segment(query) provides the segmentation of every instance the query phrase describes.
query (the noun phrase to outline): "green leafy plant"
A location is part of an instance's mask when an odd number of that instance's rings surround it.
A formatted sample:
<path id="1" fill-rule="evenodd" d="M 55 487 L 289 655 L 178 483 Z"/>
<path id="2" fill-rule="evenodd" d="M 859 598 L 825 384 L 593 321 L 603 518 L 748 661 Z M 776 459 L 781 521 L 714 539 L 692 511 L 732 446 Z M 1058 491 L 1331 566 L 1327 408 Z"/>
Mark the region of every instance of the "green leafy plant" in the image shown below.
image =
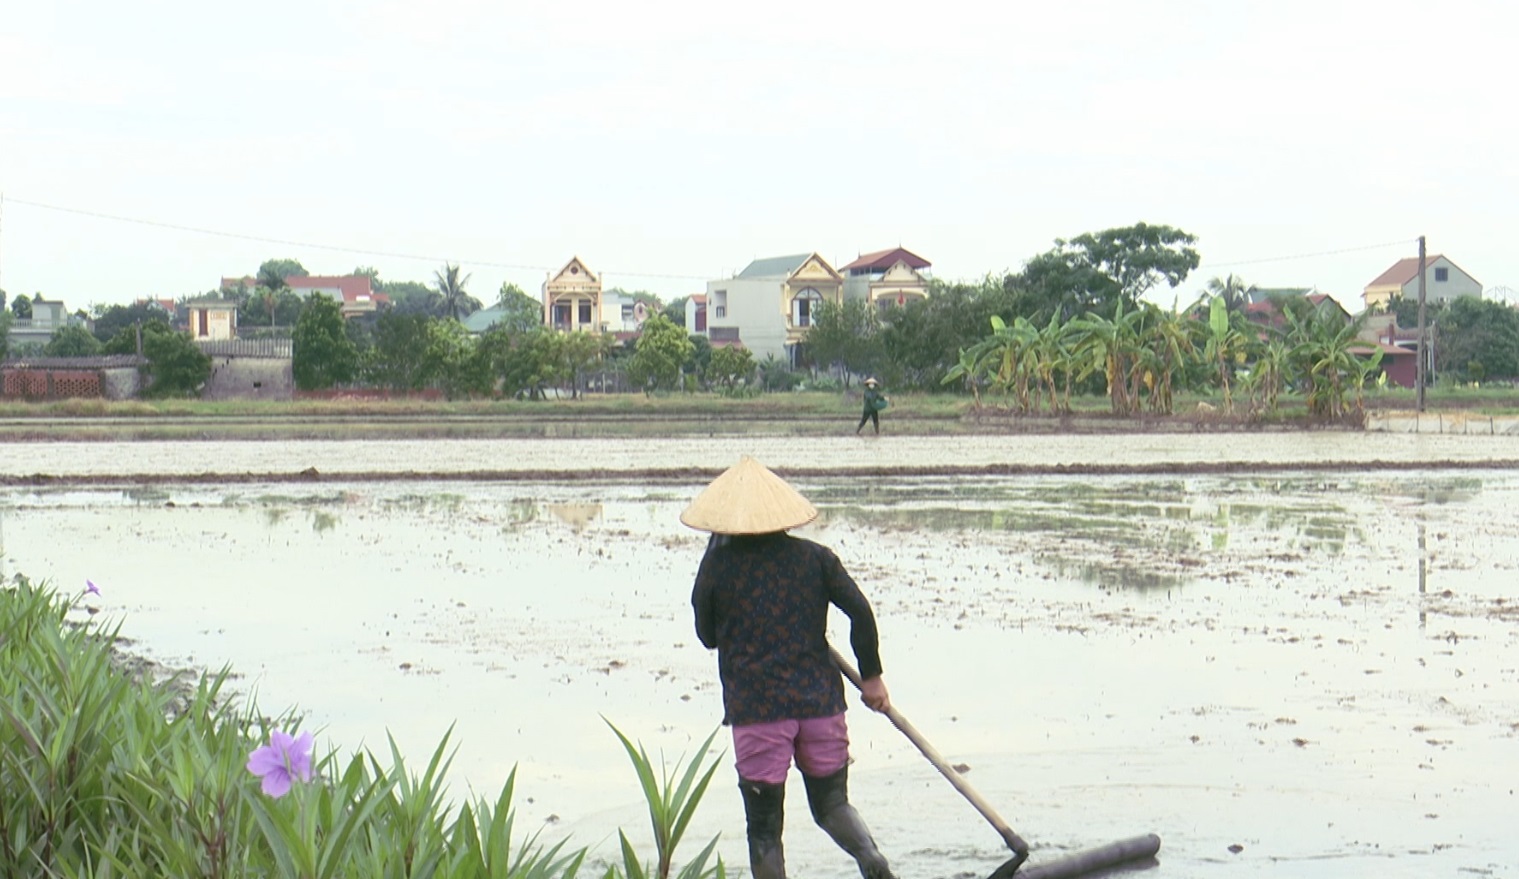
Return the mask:
<path id="1" fill-rule="evenodd" d="M 647 805 L 655 842 L 657 863 L 651 870 L 643 864 L 625 832 L 619 832 L 624 879 L 670 879 L 675 852 L 718 766 L 718 759 L 703 767 L 718 731 L 714 730 L 699 746 L 682 771 L 681 760 L 666 768 L 661 760 L 661 772 L 656 776 L 653 762 L 643 747 L 635 744 L 614 725 L 607 721 L 626 751 L 635 769 Z M 713 859 L 719 837 L 715 836 L 696 856 L 675 875 L 679 879 L 725 879 L 725 868 L 720 857 Z"/>

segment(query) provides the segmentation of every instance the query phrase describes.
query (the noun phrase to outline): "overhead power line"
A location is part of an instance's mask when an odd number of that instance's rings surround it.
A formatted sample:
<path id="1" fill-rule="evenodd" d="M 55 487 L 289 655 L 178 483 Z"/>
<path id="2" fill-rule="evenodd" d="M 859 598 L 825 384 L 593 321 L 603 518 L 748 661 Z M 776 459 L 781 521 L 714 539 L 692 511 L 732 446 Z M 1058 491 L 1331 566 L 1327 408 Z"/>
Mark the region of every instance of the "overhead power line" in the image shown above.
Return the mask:
<path id="1" fill-rule="evenodd" d="M 1199 265 L 1199 269 L 1213 269 L 1291 261 L 1380 249 L 1396 246 L 1402 246 L 1416 243 L 1418 239 L 1405 239 L 1377 244 L 1343 248 L 1331 250 L 1283 256 L 1204 263 Z"/>
<path id="2" fill-rule="evenodd" d="M 248 234 L 121 215 L 85 209 L 55 205 L 7 195 L 4 202 L 45 210 L 111 221 L 236 240 L 366 256 L 391 258 L 436 263 L 449 263 L 517 271 L 554 272 L 556 266 L 521 264 L 355 247 Z M 1197 269 L 1217 269 L 1309 259 L 1414 244 L 1418 239 L 1403 239 L 1383 243 L 1280 256 L 1203 263 Z M 601 274 L 635 278 L 702 281 L 710 280 L 712 276 L 674 273 L 637 272 L 603 269 Z"/>
<path id="3" fill-rule="evenodd" d="M 223 238 L 306 249 L 438 263 L 447 263 L 521 271 L 555 272 L 556 266 L 519 264 L 489 260 L 469 259 L 328 244 L 248 234 L 173 223 L 50 204 L 7 196 L 6 203 L 23 205 L 39 209 L 105 220 Z M 621 271 L 602 269 L 602 275 L 678 280 L 708 280 L 707 276 Z"/>

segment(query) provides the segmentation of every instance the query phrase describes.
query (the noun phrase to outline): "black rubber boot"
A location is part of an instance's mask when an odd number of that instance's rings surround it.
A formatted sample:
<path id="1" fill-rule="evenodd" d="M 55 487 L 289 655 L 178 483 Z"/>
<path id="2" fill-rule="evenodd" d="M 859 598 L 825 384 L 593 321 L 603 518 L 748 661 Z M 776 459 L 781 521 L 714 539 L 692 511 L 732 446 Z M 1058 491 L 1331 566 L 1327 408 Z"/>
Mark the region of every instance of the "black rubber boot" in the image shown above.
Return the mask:
<path id="1" fill-rule="evenodd" d="M 774 784 L 741 780 L 739 784 L 745 809 L 751 872 L 753 879 L 785 879 L 786 875 L 782 837 L 784 814 L 784 784 Z"/>
<path id="2" fill-rule="evenodd" d="M 856 810 L 848 801 L 847 766 L 826 777 L 804 776 L 809 805 L 816 823 L 843 849 L 856 860 L 862 876 L 866 879 L 895 879 L 884 856 L 880 853 L 868 829 Z"/>

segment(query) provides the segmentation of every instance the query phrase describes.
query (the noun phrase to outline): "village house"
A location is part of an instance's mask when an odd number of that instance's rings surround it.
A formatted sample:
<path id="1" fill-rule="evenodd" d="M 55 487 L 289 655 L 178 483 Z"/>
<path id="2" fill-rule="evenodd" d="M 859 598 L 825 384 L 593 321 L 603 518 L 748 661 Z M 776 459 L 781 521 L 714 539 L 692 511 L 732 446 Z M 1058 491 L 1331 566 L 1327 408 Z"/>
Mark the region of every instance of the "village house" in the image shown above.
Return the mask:
<path id="1" fill-rule="evenodd" d="M 544 325 L 560 331 L 603 331 L 603 295 L 601 279 L 589 269 L 582 259 L 575 256 L 557 273 L 545 280 L 542 289 L 542 300 L 544 308 Z"/>
<path id="2" fill-rule="evenodd" d="M 192 339 L 198 342 L 231 340 L 237 338 L 237 304 L 231 301 L 221 300 L 201 300 L 188 303 L 185 308 L 186 316 L 186 327 Z"/>
<path id="3" fill-rule="evenodd" d="M 284 279 L 289 290 L 304 299 L 315 293 L 323 294 L 339 302 L 343 318 L 352 318 L 374 313 L 391 305 L 389 295 L 374 292 L 371 278 L 364 275 L 342 276 L 292 276 Z"/>
<path id="4" fill-rule="evenodd" d="M 927 299 L 931 262 L 901 247 L 861 255 L 838 271 L 845 276 L 844 299 L 862 299 L 883 314 L 891 308 L 904 306 L 909 302 Z"/>
<path id="5" fill-rule="evenodd" d="M 29 318 L 16 318 L 12 320 L 8 338 L 11 350 L 17 350 L 25 346 L 46 345 L 57 331 L 69 325 L 89 326 L 88 322 L 79 316 L 69 314 L 63 300 L 30 299 L 33 315 Z"/>
<path id="6" fill-rule="evenodd" d="M 740 344 L 762 360 L 772 356 L 794 366 L 798 363 L 797 348 L 804 339 L 817 308 L 824 302 L 842 303 L 845 278 L 815 252 L 755 260 L 731 278 L 708 282 L 706 296 L 706 335 L 714 346 Z"/>
<path id="7" fill-rule="evenodd" d="M 1419 293 L 1419 259 L 1415 257 L 1399 260 L 1365 287 L 1363 297 L 1366 309 L 1384 308 L 1395 298 L 1417 300 Z M 1483 288 L 1480 283 L 1444 255 L 1426 255 L 1425 294 L 1426 302 L 1446 301 L 1461 296 L 1481 296 Z"/>

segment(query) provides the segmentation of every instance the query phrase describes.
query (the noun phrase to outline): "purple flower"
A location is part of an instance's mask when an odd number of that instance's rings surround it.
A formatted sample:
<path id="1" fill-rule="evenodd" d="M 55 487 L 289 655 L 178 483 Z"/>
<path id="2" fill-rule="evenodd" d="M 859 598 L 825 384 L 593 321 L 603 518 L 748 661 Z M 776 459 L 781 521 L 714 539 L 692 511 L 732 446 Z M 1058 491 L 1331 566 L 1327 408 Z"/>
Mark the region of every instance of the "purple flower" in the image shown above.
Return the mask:
<path id="1" fill-rule="evenodd" d="M 270 744 L 252 751 L 246 768 L 255 775 L 262 778 L 262 791 L 275 799 L 284 796 L 291 788 L 293 780 L 310 781 L 312 773 L 312 736 L 310 732 L 301 733 L 296 739 L 277 729 L 271 731 Z"/>
<path id="2" fill-rule="evenodd" d="M 88 594 L 101 595 L 101 590 L 92 581 L 87 579 L 86 582 L 86 588 L 85 593 Z"/>

